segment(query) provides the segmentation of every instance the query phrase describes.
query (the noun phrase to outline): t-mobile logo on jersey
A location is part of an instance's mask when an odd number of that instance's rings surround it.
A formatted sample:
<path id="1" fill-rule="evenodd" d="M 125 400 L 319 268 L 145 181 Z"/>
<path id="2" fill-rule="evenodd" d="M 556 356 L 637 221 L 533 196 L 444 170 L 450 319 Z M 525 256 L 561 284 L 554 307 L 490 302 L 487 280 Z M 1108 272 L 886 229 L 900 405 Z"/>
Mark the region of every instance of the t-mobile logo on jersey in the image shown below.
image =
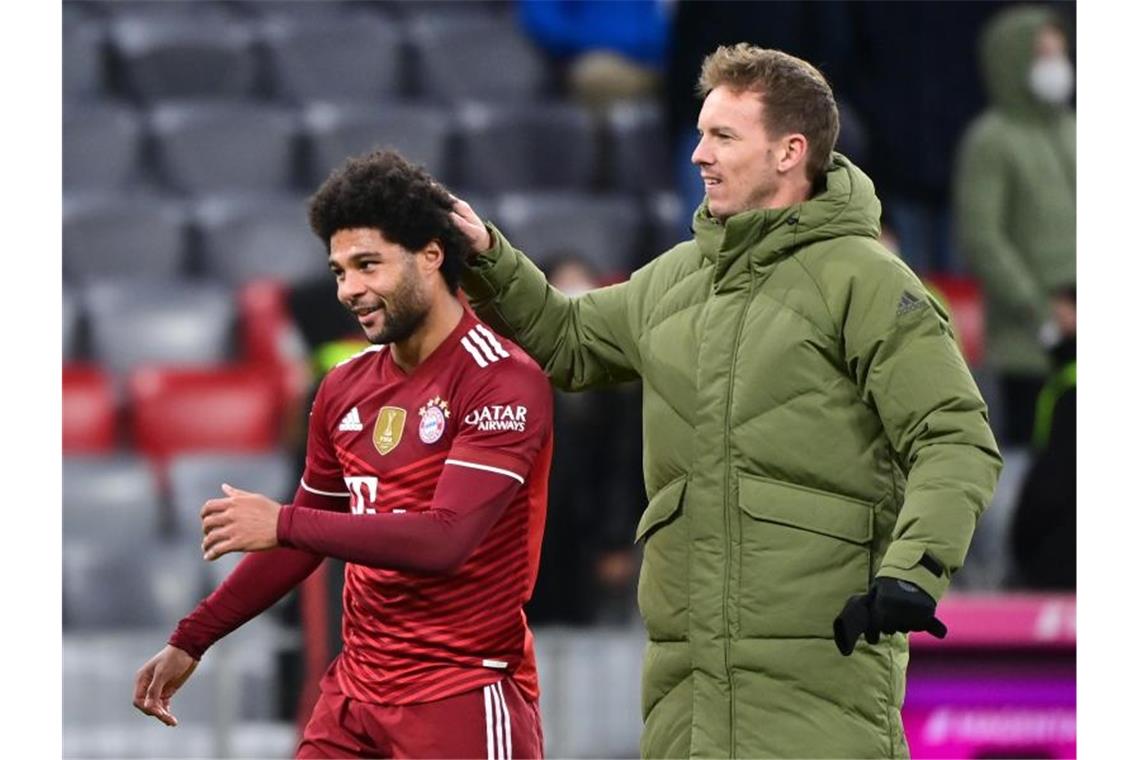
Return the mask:
<path id="1" fill-rule="evenodd" d="M 373 476 L 345 476 L 344 480 L 351 494 L 351 514 L 375 514 L 376 510 L 371 505 L 375 503 L 378 490 L 378 478 Z"/>
<path id="2" fill-rule="evenodd" d="M 463 419 L 466 424 L 475 425 L 479 431 L 510 431 L 524 432 L 526 427 L 527 407 L 522 405 L 488 405 L 470 413 Z"/>

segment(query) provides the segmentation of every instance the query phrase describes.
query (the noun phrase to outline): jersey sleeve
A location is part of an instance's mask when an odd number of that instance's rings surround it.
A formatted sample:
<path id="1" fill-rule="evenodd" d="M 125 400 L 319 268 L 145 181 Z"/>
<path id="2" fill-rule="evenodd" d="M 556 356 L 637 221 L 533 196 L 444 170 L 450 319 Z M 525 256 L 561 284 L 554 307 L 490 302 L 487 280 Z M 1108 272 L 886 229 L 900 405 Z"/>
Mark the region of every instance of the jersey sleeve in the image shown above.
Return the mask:
<path id="1" fill-rule="evenodd" d="M 329 390 L 329 377 L 327 376 L 319 386 L 313 402 L 308 421 L 305 467 L 301 482 L 301 486 L 304 490 L 317 496 L 332 497 L 347 497 L 340 463 L 336 455 L 331 438 L 327 407 L 327 397 Z"/>
<path id="2" fill-rule="evenodd" d="M 465 398 L 459 410 L 458 430 L 446 460 L 446 465 L 471 468 L 500 474 L 525 483 L 539 452 L 552 434 L 553 401 L 549 382 L 535 364 L 516 360 L 502 366 L 491 365 L 494 369 L 485 377 L 479 376 L 486 368 L 473 374 L 479 381 Z"/>

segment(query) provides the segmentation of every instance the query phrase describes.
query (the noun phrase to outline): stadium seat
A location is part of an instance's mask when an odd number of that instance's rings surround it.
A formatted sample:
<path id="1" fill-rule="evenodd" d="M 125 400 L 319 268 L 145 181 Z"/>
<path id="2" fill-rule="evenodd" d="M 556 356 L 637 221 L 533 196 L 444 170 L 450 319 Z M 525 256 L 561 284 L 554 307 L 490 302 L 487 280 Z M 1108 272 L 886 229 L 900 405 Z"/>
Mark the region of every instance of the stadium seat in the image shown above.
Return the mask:
<path id="1" fill-rule="evenodd" d="M 655 102 L 621 101 L 610 106 L 605 116 L 605 122 L 609 148 L 605 162 L 607 186 L 619 192 L 644 193 L 670 188 L 672 184 L 671 165 L 661 106 Z"/>
<path id="2" fill-rule="evenodd" d="M 565 253 L 577 255 L 590 262 L 603 275 L 628 272 L 637 256 L 643 233 L 643 225 L 638 204 L 628 196 L 607 196 L 566 193 L 521 194 L 504 195 L 498 202 L 496 219 L 513 245 L 524 251 L 540 268 Z"/>
<path id="3" fill-rule="evenodd" d="M 81 352 L 82 313 L 75 290 L 64 283 L 62 290 L 62 357 L 64 362 L 74 361 L 80 356 Z"/>
<path id="4" fill-rule="evenodd" d="M 398 24 L 373 14 L 343 12 L 335 15 L 328 13 L 314 17 L 285 10 L 272 16 L 264 23 L 264 38 L 276 91 L 280 97 L 297 102 L 321 99 L 355 99 L 368 103 L 399 96 L 403 89 L 404 59 L 403 34 Z"/>
<path id="5" fill-rule="evenodd" d="M 690 226 L 691 214 L 682 210 L 679 196 L 674 192 L 667 191 L 654 194 L 645 200 L 649 226 L 648 247 L 643 250 L 641 260 L 638 265 L 644 264 L 658 255 L 689 238 L 681 233 L 685 227 Z M 684 216 L 684 225 L 680 222 Z"/>
<path id="6" fill-rule="evenodd" d="M 183 274 L 187 267 L 187 247 L 184 211 L 179 205 L 153 197 L 137 196 L 80 195 L 65 197 L 63 209 L 62 255 L 64 276 L 79 281 L 141 276 L 174 278 Z"/>
<path id="7" fill-rule="evenodd" d="M 134 109 L 108 101 L 82 102 L 65 101 L 63 111 L 63 185 L 65 193 L 94 189 L 116 189 L 124 186 L 136 177 L 142 137 L 142 129 Z"/>
<path id="8" fill-rule="evenodd" d="M 105 90 L 105 34 L 102 24 L 81 10 L 82 4 L 66 1 L 63 5 L 62 56 L 63 92 L 64 100 L 98 96 Z"/>
<path id="9" fill-rule="evenodd" d="M 206 500 L 223 496 L 220 487 L 223 482 L 241 489 L 263 494 L 282 503 L 291 501 L 300 477 L 292 458 L 281 450 L 265 454 L 222 453 L 216 454 L 184 454 L 171 458 L 168 470 L 168 476 L 175 527 L 182 536 L 201 535 L 200 509 Z"/>
<path id="10" fill-rule="evenodd" d="M 301 408 L 307 399 L 312 381 L 311 359 L 302 335 L 291 314 L 288 293 L 292 289 L 316 281 L 312 279 L 289 286 L 277 280 L 261 279 L 247 282 L 240 289 L 237 297 L 241 332 L 241 353 L 248 363 L 260 365 L 276 379 L 281 405 L 282 415 L 287 416 L 308 411 Z M 327 271 L 318 280 L 335 290 L 335 283 Z M 334 294 L 324 306 L 337 310 Z"/>
<path id="11" fill-rule="evenodd" d="M 206 274 L 236 285 L 256 278 L 269 277 L 289 282 L 328 274 L 327 254 L 322 243 L 309 228 L 305 198 L 301 197 L 244 194 L 212 196 L 199 203 L 196 215 L 202 261 Z"/>
<path id="12" fill-rule="evenodd" d="M 175 281 L 136 278 L 91 284 L 85 290 L 84 297 L 93 357 L 115 374 L 124 374 L 140 364 L 217 365 L 231 359 L 236 331 L 236 309 L 230 289 L 217 283 L 189 280 Z"/>
<path id="13" fill-rule="evenodd" d="M 131 374 L 128 385 L 128 404 L 134 443 L 140 451 L 162 463 L 175 454 L 195 452 L 268 452 L 277 444 L 280 428 L 276 379 L 255 367 L 233 365 L 206 370 L 174 369 L 142 367 Z"/>
<path id="14" fill-rule="evenodd" d="M 595 181 L 598 147 L 592 119 L 585 109 L 568 103 L 513 105 L 498 106 L 486 103 L 466 103 L 459 109 L 456 184 L 480 192 L 495 193 L 539 189 L 588 190 Z"/>
<path id="15" fill-rule="evenodd" d="M 426 99 L 453 102 L 463 99 L 483 99 L 503 101 L 525 101 L 540 98 L 549 83 L 544 59 L 521 32 L 512 17 L 497 17 L 485 14 L 429 14 L 414 17 L 408 24 L 417 89 Z"/>
<path id="16" fill-rule="evenodd" d="M 179 100 L 156 105 L 151 114 L 159 167 L 164 180 L 174 189 L 189 193 L 205 193 L 246 190 L 281 192 L 288 190 L 294 178 L 296 123 L 291 113 L 279 107 L 238 101 L 208 100 Z"/>
<path id="17" fill-rule="evenodd" d="M 950 314 L 951 323 L 964 356 L 970 367 L 976 369 L 982 367 L 985 357 L 985 319 L 984 304 L 978 283 L 973 278 L 950 275 L 932 275 L 925 278 L 925 283 L 934 295 L 939 298 Z"/>
<path id="18" fill-rule="evenodd" d="M 80 456 L 65 453 L 62 469 L 63 534 L 65 541 L 83 539 L 118 548 L 151 543 L 159 540 L 162 530 L 164 506 L 156 475 L 147 461 L 133 454 L 124 453 Z"/>
<path id="19" fill-rule="evenodd" d="M 110 376 L 98 366 L 83 364 L 64 364 L 62 376 L 62 400 L 63 454 L 110 452 L 116 446 L 116 404 L 113 385 Z"/>
<path id="20" fill-rule="evenodd" d="M 148 626 L 173 626 L 201 598 L 204 587 L 204 563 L 197 545 L 163 545 L 153 542 L 136 541 L 127 547 L 96 540 L 75 538 L 65 540 L 63 547 L 63 619 L 65 628 L 73 631 L 118 630 Z"/>
<path id="21" fill-rule="evenodd" d="M 110 24 L 110 43 L 127 91 L 144 100 L 195 97 L 243 97 L 253 94 L 257 76 L 257 63 L 252 45 L 253 36 L 249 29 L 232 19 L 223 18 L 206 3 L 155 3 L 151 5 L 199 6 L 199 14 L 189 8 L 173 9 L 166 13 L 121 14 Z"/>
<path id="22" fill-rule="evenodd" d="M 422 165 L 438 179 L 447 183 L 450 173 L 447 151 L 449 138 L 452 132 L 451 113 L 440 108 L 398 103 L 344 104 L 318 101 L 305 109 L 304 120 L 308 142 L 309 183 L 314 189 L 347 159 L 377 148 L 393 148 L 414 163 Z"/>

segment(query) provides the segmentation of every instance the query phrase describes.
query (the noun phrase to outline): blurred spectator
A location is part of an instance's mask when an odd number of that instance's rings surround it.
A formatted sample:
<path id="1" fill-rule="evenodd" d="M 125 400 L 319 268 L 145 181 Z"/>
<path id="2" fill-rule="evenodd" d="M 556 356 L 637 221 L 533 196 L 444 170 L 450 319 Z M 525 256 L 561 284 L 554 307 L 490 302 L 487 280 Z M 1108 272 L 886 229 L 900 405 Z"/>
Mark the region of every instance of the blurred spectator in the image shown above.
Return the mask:
<path id="1" fill-rule="evenodd" d="M 666 43 L 667 25 L 663 3 L 658 0 L 519 0 L 518 7 L 520 21 L 530 37 L 552 57 L 566 66 L 567 88 L 574 98 L 589 106 L 604 107 L 614 100 L 646 97 L 655 93 L 659 85 Z"/>
<path id="2" fill-rule="evenodd" d="M 1070 104 L 1074 83 L 1073 68 L 1066 53 L 1066 39 L 1056 16 L 1046 8 L 1020 7 L 1002 12 L 985 30 L 980 49 L 981 66 L 990 97 L 990 107 L 971 124 L 958 154 L 954 190 L 957 234 L 963 251 L 980 280 L 986 304 L 987 350 L 999 379 L 1006 442 L 1021 446 L 1029 442 L 1035 414 L 1035 402 L 1048 368 L 1047 354 L 1038 342 L 1038 332 L 1050 317 L 1050 293 L 1075 280 L 1076 172 L 1075 113 Z"/>
<path id="3" fill-rule="evenodd" d="M 691 216 L 704 197 L 704 184 L 690 159 L 698 140 L 695 127 L 702 103 L 695 90 L 703 58 L 719 46 L 747 42 L 763 47 L 777 49 L 815 63 L 831 84 L 841 112 L 841 129 L 836 149 L 861 163 L 858 146 L 863 131 L 858 118 L 846 103 L 854 62 L 850 26 L 850 7 L 848 3 L 825 1 L 808 3 L 782 0 L 761 3 L 714 0 L 703 2 L 680 0 L 673 16 L 664 90 L 667 131 L 674 158 L 674 173 L 682 203 L 680 225 L 685 239 L 689 236 Z"/>
<path id="4" fill-rule="evenodd" d="M 578 393 L 555 392 L 555 449 L 549 483 L 547 519 L 539 572 L 532 598 L 525 611 L 533 624 L 560 624 L 623 623 L 635 618 L 635 585 L 638 561 L 631 539 L 645 503 L 640 467 L 640 387 L 623 386 L 616 388 Z M 599 286 L 598 275 L 585 260 L 572 254 L 554 258 L 546 269 L 550 283 L 568 296 L 580 294 Z"/>
<path id="5" fill-rule="evenodd" d="M 1064 289 L 1052 299 L 1052 318 L 1042 333 L 1052 361 L 1052 373 L 1038 398 L 1036 420 L 1033 433 L 1034 455 L 1030 470 L 1023 484 L 1011 531 L 1012 554 L 1016 573 L 1015 585 L 1038 590 L 1076 590 L 1076 291 L 1073 287 Z"/>
<path id="6" fill-rule="evenodd" d="M 876 1 L 850 3 L 850 43 L 858 53 L 851 76 L 851 100 L 865 121 L 871 151 L 867 168 L 885 205 L 892 208 L 901 245 L 909 263 L 921 276 L 931 271 L 952 271 L 957 263 L 952 247 L 949 195 L 953 152 L 969 120 L 985 107 L 984 95 L 974 59 L 974 42 L 986 21 L 1006 3 L 997 2 L 927 2 L 905 3 Z"/>

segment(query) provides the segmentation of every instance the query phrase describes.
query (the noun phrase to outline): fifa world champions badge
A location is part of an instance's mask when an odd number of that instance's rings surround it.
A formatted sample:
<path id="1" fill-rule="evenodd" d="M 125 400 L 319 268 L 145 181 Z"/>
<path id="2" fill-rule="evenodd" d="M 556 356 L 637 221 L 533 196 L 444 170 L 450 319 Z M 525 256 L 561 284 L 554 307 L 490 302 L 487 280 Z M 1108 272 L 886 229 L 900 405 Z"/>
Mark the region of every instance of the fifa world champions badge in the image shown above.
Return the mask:
<path id="1" fill-rule="evenodd" d="M 451 416 L 448 402 L 436 396 L 419 409 L 420 420 L 419 431 L 419 437 L 424 444 L 432 444 L 440 440 L 444 433 L 447 419 Z"/>

